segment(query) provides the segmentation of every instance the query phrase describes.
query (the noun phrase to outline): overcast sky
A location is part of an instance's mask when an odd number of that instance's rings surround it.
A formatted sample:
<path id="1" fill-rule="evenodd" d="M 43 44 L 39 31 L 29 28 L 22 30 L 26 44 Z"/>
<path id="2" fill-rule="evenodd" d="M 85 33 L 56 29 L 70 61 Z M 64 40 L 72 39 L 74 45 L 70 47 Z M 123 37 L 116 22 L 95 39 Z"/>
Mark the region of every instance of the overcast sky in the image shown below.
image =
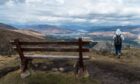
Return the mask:
<path id="1" fill-rule="evenodd" d="M 140 24 L 140 0 L 0 0 L 0 22 L 5 23 L 19 23 L 23 24 L 30 23 L 53 23 L 57 24 L 70 23 L 88 23 L 100 25 L 99 24 L 105 25 L 104 24 L 112 25 L 116 24 L 121 25 L 136 24 Z"/>

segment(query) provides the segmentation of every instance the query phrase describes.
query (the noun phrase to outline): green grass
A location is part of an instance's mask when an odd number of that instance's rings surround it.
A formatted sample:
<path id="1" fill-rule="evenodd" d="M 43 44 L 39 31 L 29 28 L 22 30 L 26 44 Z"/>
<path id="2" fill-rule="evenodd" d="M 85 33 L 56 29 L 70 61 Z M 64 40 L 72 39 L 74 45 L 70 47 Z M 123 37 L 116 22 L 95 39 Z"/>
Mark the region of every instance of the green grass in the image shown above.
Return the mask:
<path id="1" fill-rule="evenodd" d="M 20 65 L 19 58 L 15 56 L 10 57 L 4 56 L 0 56 L 0 70 L 8 67 L 15 67 Z"/>
<path id="2" fill-rule="evenodd" d="M 9 73 L 8 75 L 4 77 L 0 80 L 0 84 L 100 84 L 99 81 L 95 80 L 96 79 L 84 78 L 76 78 L 74 74 L 70 73 L 66 73 L 54 72 L 53 73 L 51 72 L 47 73 L 49 72 L 43 72 L 39 71 L 33 72 L 32 70 L 32 75 L 24 79 L 22 79 L 21 80 L 20 75 L 17 71 L 15 72 Z"/>

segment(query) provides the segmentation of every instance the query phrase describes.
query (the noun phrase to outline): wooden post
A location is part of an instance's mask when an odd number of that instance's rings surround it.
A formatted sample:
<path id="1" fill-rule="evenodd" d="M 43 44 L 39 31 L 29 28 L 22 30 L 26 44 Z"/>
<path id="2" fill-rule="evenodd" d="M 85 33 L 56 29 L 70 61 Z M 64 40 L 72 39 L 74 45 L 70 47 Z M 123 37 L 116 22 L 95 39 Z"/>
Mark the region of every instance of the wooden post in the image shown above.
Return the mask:
<path id="1" fill-rule="evenodd" d="M 80 74 L 79 73 L 81 74 L 83 71 L 84 73 L 84 66 L 83 59 L 82 46 L 83 46 L 82 43 L 82 38 L 79 38 L 78 40 L 79 46 L 78 44 L 79 48 L 79 58 L 76 65 L 76 74 Z"/>
<path id="2" fill-rule="evenodd" d="M 21 61 L 21 68 L 22 72 L 25 72 L 27 68 L 28 62 L 28 61 L 24 56 L 23 51 L 22 51 L 19 39 L 15 39 L 14 41 L 16 44 L 17 51 L 19 54 Z"/>
<path id="3" fill-rule="evenodd" d="M 22 60 L 24 60 L 24 55 L 22 49 L 21 51 L 21 47 L 20 44 L 19 39 L 15 39 L 14 41 L 16 45 L 17 52 L 18 52 L 21 59 Z"/>

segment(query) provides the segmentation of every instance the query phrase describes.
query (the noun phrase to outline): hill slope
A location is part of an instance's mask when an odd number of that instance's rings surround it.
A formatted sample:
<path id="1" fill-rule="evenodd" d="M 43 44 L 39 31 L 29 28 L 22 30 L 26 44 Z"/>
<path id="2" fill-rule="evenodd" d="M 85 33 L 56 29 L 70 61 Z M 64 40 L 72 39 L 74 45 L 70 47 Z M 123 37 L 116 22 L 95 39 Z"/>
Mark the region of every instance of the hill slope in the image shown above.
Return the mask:
<path id="1" fill-rule="evenodd" d="M 0 54 L 6 54 L 11 53 L 11 46 L 9 42 L 12 40 L 17 39 L 17 38 L 21 40 L 30 41 L 44 41 L 43 35 L 42 37 L 39 33 L 36 33 L 32 31 L 29 31 L 25 30 L 27 31 L 19 30 L 15 29 L 14 27 L 5 25 L 5 27 L 3 23 L 3 26 L 0 26 L 0 38 L 1 36 L 0 43 Z"/>
<path id="2" fill-rule="evenodd" d="M 6 24 L 0 23 L 0 29 L 17 29 L 14 27 Z"/>
<path id="3" fill-rule="evenodd" d="M 69 29 L 63 28 L 57 26 L 51 25 L 41 25 L 37 24 L 39 25 L 26 25 L 23 27 L 20 28 L 35 30 L 36 31 L 38 31 L 44 34 L 57 34 L 55 33 L 64 34 L 70 33 L 74 32 Z"/>

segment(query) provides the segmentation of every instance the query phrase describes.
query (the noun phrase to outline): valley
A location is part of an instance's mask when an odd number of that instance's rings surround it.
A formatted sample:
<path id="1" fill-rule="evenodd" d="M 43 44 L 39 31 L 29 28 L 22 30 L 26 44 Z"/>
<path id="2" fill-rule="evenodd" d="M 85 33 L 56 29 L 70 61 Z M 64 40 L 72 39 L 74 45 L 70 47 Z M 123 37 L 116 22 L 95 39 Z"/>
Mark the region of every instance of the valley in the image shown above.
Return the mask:
<path id="1" fill-rule="evenodd" d="M 27 25 L 21 26 L 21 29 L 28 29 L 32 30 L 37 31 L 43 34 L 48 38 L 48 37 L 51 38 L 62 39 L 66 39 L 70 38 L 71 39 L 75 39 L 79 37 L 83 37 L 85 38 L 89 37 L 87 38 L 94 41 L 111 41 L 112 43 L 113 39 L 112 39 L 114 34 L 115 34 L 116 29 L 119 28 L 121 29 L 125 38 L 125 41 L 124 42 L 129 45 L 136 46 L 140 46 L 140 26 L 138 25 L 119 26 L 102 26 L 86 25 L 88 26 L 81 24 L 83 25 L 70 25 L 72 24 L 66 25 L 48 25 L 42 24 L 44 25 L 40 24 L 39 25 L 35 24 L 37 25 Z"/>
<path id="2" fill-rule="evenodd" d="M 52 26 L 41 28 L 23 28 L 12 27 L 2 23 L 2 27 L 0 24 L 0 38 L 1 36 L 0 43 L 0 84 L 9 84 L 9 82 L 12 82 L 12 84 L 46 84 L 46 83 L 51 84 L 138 84 L 140 83 L 139 78 L 140 80 L 139 71 L 140 68 L 139 63 L 139 54 L 140 49 L 134 46 L 138 46 L 138 41 L 135 41 L 137 37 L 138 32 L 138 28 L 132 31 L 127 31 L 123 32 L 123 34 L 128 37 L 124 39 L 127 41 L 125 43 L 129 42 L 128 43 L 133 45 L 133 47 L 128 46 L 124 47 L 123 48 L 123 53 L 120 59 L 117 58 L 114 54 L 114 48 L 111 42 L 112 42 L 112 36 L 114 33 L 114 31 L 105 31 L 99 30 L 101 31 L 94 30 L 90 31 L 83 29 L 75 29 L 75 31 L 72 30 L 74 29 L 65 29 L 57 27 Z M 84 46 L 90 48 L 90 52 L 88 53 L 84 53 L 84 55 L 88 55 L 91 58 L 87 61 L 85 61 L 85 65 L 87 69 L 88 72 L 86 73 L 84 77 L 82 77 L 76 78 L 73 72 L 74 71 L 74 67 L 73 66 L 75 62 L 74 60 L 46 60 L 40 59 L 32 61 L 34 63 L 30 65 L 30 67 L 29 71 L 31 72 L 31 76 L 27 77 L 28 78 L 22 79 L 20 76 L 20 60 L 18 55 L 12 48 L 10 41 L 18 38 L 18 39 L 26 41 L 34 41 L 32 42 L 39 41 L 66 41 L 77 40 L 78 37 L 82 37 L 84 41 L 85 40 L 91 41 L 90 45 Z M 27 54 L 42 55 L 52 54 L 59 55 L 64 55 L 67 53 L 61 52 L 56 52 L 58 53 L 50 52 L 51 53 L 45 52 L 32 52 Z M 77 53 L 69 53 L 69 55 L 77 55 Z"/>

